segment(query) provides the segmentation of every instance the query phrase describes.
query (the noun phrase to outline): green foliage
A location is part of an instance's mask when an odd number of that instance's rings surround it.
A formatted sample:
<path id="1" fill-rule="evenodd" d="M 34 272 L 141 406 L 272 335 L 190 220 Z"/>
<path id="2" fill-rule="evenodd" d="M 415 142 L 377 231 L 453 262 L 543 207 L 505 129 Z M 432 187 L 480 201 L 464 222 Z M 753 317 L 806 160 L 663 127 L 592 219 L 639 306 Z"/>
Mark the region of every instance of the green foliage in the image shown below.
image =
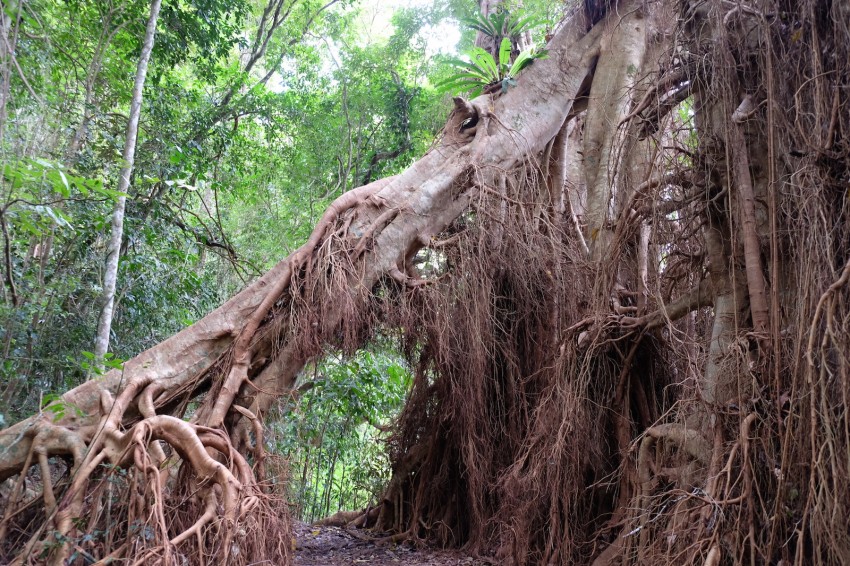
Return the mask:
<path id="1" fill-rule="evenodd" d="M 525 49 L 511 62 L 511 40 L 506 37 L 501 40 L 498 64 L 490 53 L 479 47 L 474 47 L 467 53 L 472 62 L 468 62 L 458 59 L 450 59 L 449 62 L 456 70 L 454 74 L 435 85 L 438 92 L 467 92 L 472 97 L 478 96 L 489 87 L 499 84 L 502 93 L 507 92 L 508 88 L 516 85 L 516 78 L 521 71 L 531 65 L 535 60 L 547 58 L 549 52 L 532 47 Z"/>
<path id="2" fill-rule="evenodd" d="M 37 188 L 55 193 L 60 198 L 67 199 L 73 196 L 88 197 L 92 195 L 114 199 L 121 193 L 104 188 L 102 180 L 82 177 L 73 174 L 60 163 L 37 157 L 38 158 L 25 158 L 18 162 L 6 163 L 3 168 L 3 178 L 7 187 L 13 193 L 15 202 L 24 202 L 37 200 L 37 196 L 28 189 Z"/>
<path id="3" fill-rule="evenodd" d="M 468 93 L 472 98 L 484 92 L 489 93 L 500 91 L 504 93 L 512 86 L 516 86 L 516 78 L 520 72 L 538 59 L 547 58 L 547 51 L 533 46 L 527 47 L 520 52 L 518 46 L 522 37 L 531 35 L 534 31 L 547 23 L 548 19 L 530 11 L 522 15 L 514 15 L 507 9 L 500 9 L 486 16 L 478 14 L 470 18 L 460 18 L 460 22 L 466 25 L 468 29 L 490 37 L 495 48 L 492 52 L 477 46 L 469 48 L 465 53 L 469 61 L 451 57 L 446 60 L 451 69 L 449 75 L 435 83 L 436 92 Z"/>
<path id="4" fill-rule="evenodd" d="M 313 373 L 302 386 L 305 390 L 296 403 L 289 407 L 284 420 L 273 427 L 270 448 L 286 455 L 290 463 L 290 487 L 300 519 L 311 521 L 343 509 L 356 509 L 375 502 L 390 475 L 389 462 L 380 440 L 386 436 L 382 429 L 393 420 L 402 406 L 411 382 L 410 372 L 397 354 L 377 349 L 377 352 L 361 351 L 349 359 L 330 357 L 315 366 Z"/>
<path id="5" fill-rule="evenodd" d="M 81 352 L 83 359 L 80 363 L 81 369 L 89 375 L 101 375 L 110 370 L 114 369 L 119 370 L 123 369 L 124 360 L 116 357 L 113 353 L 109 352 L 105 353 L 101 361 L 102 367 L 98 364 L 94 353 L 88 351 Z"/>
<path id="6" fill-rule="evenodd" d="M 218 62 L 226 57 L 234 47 L 243 47 L 247 44 L 241 33 L 244 29 L 244 21 L 248 14 L 249 4 L 240 0 L 189 0 L 185 2 L 164 2 L 161 9 L 155 46 L 154 55 L 165 67 L 176 65 L 190 58 L 196 62 L 200 76 L 207 81 L 214 82 L 219 69 Z"/>
<path id="7" fill-rule="evenodd" d="M 524 15 L 512 15 L 509 10 L 500 9 L 486 16 L 479 13 L 470 18 L 460 18 L 461 23 L 494 39 L 495 45 L 500 45 L 505 37 L 515 44 L 521 35 L 547 23 L 546 19 L 534 13 L 528 13 Z"/>
<path id="8" fill-rule="evenodd" d="M 0 218 L 3 224 L 5 248 L 3 302 L 0 306 L 3 363 L 0 367 L 0 410 L 12 421 L 36 410 L 40 391 L 55 392 L 74 386 L 92 372 L 87 361 L 77 362 L 78 354 L 91 348 L 100 300 L 101 271 L 110 211 L 118 193 L 113 189 L 121 160 L 127 108 L 148 2 L 31 2 L 20 14 L 15 55 L 27 81 L 25 85 L 20 75 L 9 75 L 11 93 L 0 124 Z M 222 299 L 213 273 L 198 273 L 194 268 L 200 252 L 196 237 L 189 238 L 173 223 L 173 216 L 149 202 L 140 179 L 172 175 L 186 170 L 166 170 L 154 147 L 161 132 L 183 128 L 174 120 L 187 114 L 181 100 L 169 99 L 170 118 L 151 122 L 150 103 L 143 110 L 136 174 L 128 203 L 127 236 L 120 268 L 113 356 L 130 357 L 201 316 Z M 210 69 L 208 62 L 227 55 L 244 28 L 244 3 L 220 2 L 203 6 L 201 1 L 180 4 L 185 31 L 194 17 L 209 36 L 205 46 L 197 34 L 180 32 L 180 54 L 168 51 L 167 41 L 160 43 L 151 65 L 154 76 L 179 75 L 194 80 L 193 64 L 201 71 Z M 159 31 L 163 38 L 172 32 L 166 20 Z M 196 205 L 183 198 L 180 206 L 191 211 Z M 145 94 L 151 100 L 155 84 Z M 199 93 L 196 81 L 189 89 Z"/>

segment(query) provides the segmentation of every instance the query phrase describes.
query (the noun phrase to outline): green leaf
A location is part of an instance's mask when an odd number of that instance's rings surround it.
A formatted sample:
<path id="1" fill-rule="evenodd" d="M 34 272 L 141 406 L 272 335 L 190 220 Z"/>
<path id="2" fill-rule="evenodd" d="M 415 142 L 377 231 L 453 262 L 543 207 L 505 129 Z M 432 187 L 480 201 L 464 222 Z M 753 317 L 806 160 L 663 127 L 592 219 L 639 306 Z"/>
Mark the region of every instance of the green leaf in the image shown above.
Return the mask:
<path id="1" fill-rule="evenodd" d="M 486 18 L 480 14 L 476 14 L 474 18 L 460 18 L 460 22 L 475 30 L 491 37 L 493 37 L 500 32 L 499 31 L 489 17 Z"/>
<path id="2" fill-rule="evenodd" d="M 53 393 L 49 393 L 42 396 L 42 408 L 46 407 L 53 402 L 61 399 L 60 395 Z"/>
<path id="3" fill-rule="evenodd" d="M 484 19 L 479 15 L 474 19 L 466 18 L 462 18 L 458 21 L 465 25 L 488 36 L 493 37 L 497 32 L 492 25 L 489 19 Z"/>
<path id="4" fill-rule="evenodd" d="M 59 209 L 55 209 L 52 207 L 44 205 L 43 212 L 47 214 L 56 224 L 62 227 L 73 228 L 69 221 L 68 217 Z"/>
<path id="5" fill-rule="evenodd" d="M 489 19 L 493 29 L 496 30 L 492 37 L 495 37 L 504 33 L 505 21 L 509 14 L 507 10 L 502 11 L 498 11 L 489 15 Z"/>
<path id="6" fill-rule="evenodd" d="M 509 77 L 506 77 L 502 80 L 501 85 L 501 91 L 503 94 L 507 92 L 509 87 L 514 86 L 516 86 L 517 82 L 513 79 Z"/>
<path id="7" fill-rule="evenodd" d="M 482 68 L 474 62 L 468 62 L 458 59 L 451 59 L 449 62 L 456 67 L 461 68 L 478 77 L 484 80 L 488 80 L 492 77 L 487 70 Z M 485 50 L 479 50 L 488 56 Z"/>
<path id="8" fill-rule="evenodd" d="M 455 76 L 434 86 L 438 93 L 453 92 L 466 92 L 470 89 L 488 84 L 481 79 L 476 77 L 466 75 L 464 76 Z"/>
<path id="9" fill-rule="evenodd" d="M 63 171 L 59 170 L 58 169 L 58 173 L 65 188 L 66 192 L 66 193 L 63 194 L 69 194 L 70 192 L 70 186 L 67 178 Z"/>
<path id="10" fill-rule="evenodd" d="M 491 54 L 481 48 L 476 47 L 470 52 L 470 56 L 474 63 L 483 71 L 490 81 L 494 81 L 500 79 L 500 74 L 496 62 Z"/>
<path id="11" fill-rule="evenodd" d="M 529 14 L 512 22 L 508 22 L 506 33 L 513 37 L 517 36 L 536 27 L 538 27 L 547 23 L 546 19 L 537 16 L 533 14 Z"/>
<path id="12" fill-rule="evenodd" d="M 503 73 L 506 72 L 510 64 L 510 59 L 512 47 L 512 41 L 506 37 L 502 39 L 499 50 L 499 63 L 500 69 Z"/>
<path id="13" fill-rule="evenodd" d="M 521 52 L 517 57 L 507 75 L 514 78 L 524 69 L 538 59 L 544 59 L 548 58 L 548 50 L 537 50 L 533 47 L 529 47 Z"/>

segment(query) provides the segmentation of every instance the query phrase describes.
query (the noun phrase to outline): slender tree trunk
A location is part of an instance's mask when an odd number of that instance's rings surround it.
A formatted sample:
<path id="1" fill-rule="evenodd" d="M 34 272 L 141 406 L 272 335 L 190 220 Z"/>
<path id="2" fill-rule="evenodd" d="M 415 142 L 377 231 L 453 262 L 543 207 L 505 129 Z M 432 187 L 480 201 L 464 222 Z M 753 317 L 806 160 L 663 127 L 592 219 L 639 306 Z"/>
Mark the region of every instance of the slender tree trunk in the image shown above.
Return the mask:
<path id="1" fill-rule="evenodd" d="M 119 175 L 118 191 L 122 194 L 118 197 L 112 214 L 111 233 L 108 246 L 104 277 L 103 304 L 99 318 L 94 352 L 97 363 L 102 365 L 103 356 L 108 351 L 116 287 L 118 266 L 123 235 L 123 225 L 126 201 L 126 194 L 129 188 L 134 162 L 135 151 L 144 85 L 146 77 L 148 64 L 154 43 L 157 22 L 162 0 L 152 0 L 151 7 L 141 53 L 138 63 L 130 109 L 129 121 L 127 126 L 123 156 L 123 165 Z"/>
<path id="2" fill-rule="evenodd" d="M 0 140 L 4 139 L 8 114 L 8 104 L 11 98 L 11 81 L 16 42 L 16 21 L 20 8 L 20 3 L 14 4 L 4 2 L 0 11 Z"/>

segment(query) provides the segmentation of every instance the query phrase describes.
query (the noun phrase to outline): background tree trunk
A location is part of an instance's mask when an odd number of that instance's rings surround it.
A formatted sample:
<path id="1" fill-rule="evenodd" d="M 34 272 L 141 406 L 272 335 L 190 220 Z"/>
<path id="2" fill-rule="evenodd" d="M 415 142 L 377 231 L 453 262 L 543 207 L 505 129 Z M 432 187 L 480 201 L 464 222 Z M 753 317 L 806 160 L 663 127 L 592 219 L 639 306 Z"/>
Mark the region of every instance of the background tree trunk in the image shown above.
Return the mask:
<path id="1" fill-rule="evenodd" d="M 123 225 L 127 194 L 129 190 L 134 163 L 139 122 L 145 81 L 147 73 L 148 64 L 154 44 L 157 22 L 162 0 L 152 0 L 141 53 L 138 62 L 133 89 L 122 157 L 123 161 L 119 176 L 117 190 L 120 194 L 117 198 L 112 215 L 110 236 L 107 246 L 107 254 L 104 269 L 102 303 L 95 340 L 94 349 L 96 364 L 102 369 L 104 356 L 108 350 L 112 323 L 118 272 L 123 236 Z"/>

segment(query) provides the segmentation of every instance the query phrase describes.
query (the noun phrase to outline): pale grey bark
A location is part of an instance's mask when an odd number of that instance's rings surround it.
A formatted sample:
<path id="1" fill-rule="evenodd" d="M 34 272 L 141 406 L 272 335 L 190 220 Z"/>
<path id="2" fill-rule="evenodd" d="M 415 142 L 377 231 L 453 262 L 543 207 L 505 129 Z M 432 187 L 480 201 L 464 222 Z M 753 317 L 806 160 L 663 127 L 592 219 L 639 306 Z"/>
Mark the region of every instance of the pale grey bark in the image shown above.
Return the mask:
<path id="1" fill-rule="evenodd" d="M 20 4 L 3 3 L 4 10 L 0 10 L 0 140 L 4 138 L 11 88 L 10 90 L 14 52 L 16 40 L 15 35 L 15 26 L 13 26 L 13 16 L 17 16 Z"/>
<path id="2" fill-rule="evenodd" d="M 152 0 L 141 53 L 139 58 L 132 96 L 123 154 L 123 162 L 119 177 L 119 183 L 117 189 L 121 194 L 116 201 L 112 216 L 110 239 L 108 245 L 105 266 L 102 305 L 95 341 L 94 354 L 98 364 L 102 364 L 103 357 L 108 350 L 113 316 L 118 266 L 123 235 L 123 225 L 127 194 L 133 169 L 137 136 L 144 87 L 148 64 L 154 43 L 157 22 L 162 0 Z"/>
<path id="3" fill-rule="evenodd" d="M 617 181 L 619 161 L 615 155 L 622 132 L 621 124 L 628 113 L 632 100 L 634 79 L 642 63 L 647 44 L 646 21 L 642 10 L 636 9 L 618 18 L 609 18 L 605 23 L 600 57 L 590 92 L 583 140 L 584 144 L 584 167 L 587 186 L 587 208 L 585 216 L 586 239 L 593 255 L 597 259 L 604 257 L 611 240 L 611 231 L 606 227 L 611 217 L 612 202 L 618 185 Z"/>

